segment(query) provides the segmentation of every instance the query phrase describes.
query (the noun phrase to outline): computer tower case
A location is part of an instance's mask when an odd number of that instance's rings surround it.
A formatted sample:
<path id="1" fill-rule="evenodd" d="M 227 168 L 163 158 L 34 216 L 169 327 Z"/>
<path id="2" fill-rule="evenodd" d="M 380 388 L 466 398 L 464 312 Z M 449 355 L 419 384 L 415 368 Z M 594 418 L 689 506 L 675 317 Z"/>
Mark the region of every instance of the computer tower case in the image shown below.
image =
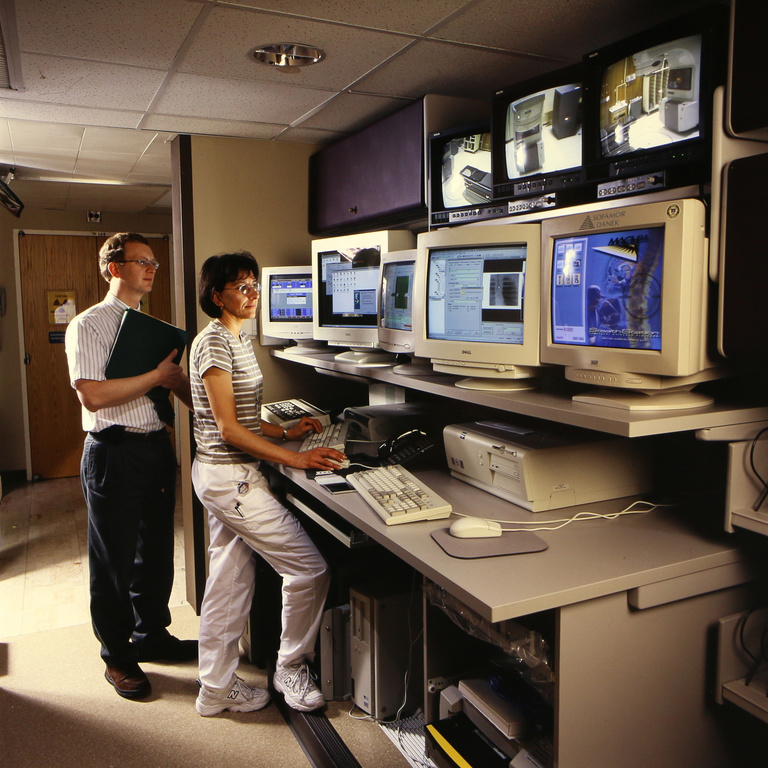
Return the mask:
<path id="1" fill-rule="evenodd" d="M 352 698 L 357 706 L 378 720 L 410 715 L 420 706 L 423 693 L 421 687 L 422 654 L 415 639 L 420 636 L 421 622 L 421 595 L 419 591 L 396 591 L 388 585 L 358 585 L 350 589 L 350 611 Z"/>

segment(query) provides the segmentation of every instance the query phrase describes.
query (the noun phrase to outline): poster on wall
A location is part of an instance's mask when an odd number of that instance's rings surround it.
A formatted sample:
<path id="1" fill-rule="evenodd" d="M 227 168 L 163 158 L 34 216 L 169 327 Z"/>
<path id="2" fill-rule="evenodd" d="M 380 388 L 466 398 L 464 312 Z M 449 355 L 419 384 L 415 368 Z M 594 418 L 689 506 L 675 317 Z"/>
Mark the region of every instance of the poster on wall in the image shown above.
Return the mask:
<path id="1" fill-rule="evenodd" d="M 76 291 L 47 291 L 48 300 L 49 324 L 54 325 L 67 325 L 76 315 Z"/>

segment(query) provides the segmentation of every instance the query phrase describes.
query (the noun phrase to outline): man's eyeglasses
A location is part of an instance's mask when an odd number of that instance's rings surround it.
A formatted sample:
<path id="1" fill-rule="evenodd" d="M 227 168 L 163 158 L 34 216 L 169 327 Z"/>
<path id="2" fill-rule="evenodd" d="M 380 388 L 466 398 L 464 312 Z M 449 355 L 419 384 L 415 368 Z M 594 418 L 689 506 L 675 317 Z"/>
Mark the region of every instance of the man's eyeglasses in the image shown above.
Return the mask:
<path id="1" fill-rule="evenodd" d="M 261 289 L 261 285 L 257 283 L 242 283 L 240 285 L 224 289 L 234 290 L 239 291 L 242 295 L 247 296 L 252 292 L 260 295 Z"/>
<path id="2" fill-rule="evenodd" d="M 137 259 L 133 259 L 131 260 L 126 260 L 116 261 L 116 263 L 122 264 L 131 263 L 135 263 L 139 264 L 141 268 L 146 269 L 150 267 L 150 266 L 156 270 L 159 269 L 160 264 L 157 260 Z"/>

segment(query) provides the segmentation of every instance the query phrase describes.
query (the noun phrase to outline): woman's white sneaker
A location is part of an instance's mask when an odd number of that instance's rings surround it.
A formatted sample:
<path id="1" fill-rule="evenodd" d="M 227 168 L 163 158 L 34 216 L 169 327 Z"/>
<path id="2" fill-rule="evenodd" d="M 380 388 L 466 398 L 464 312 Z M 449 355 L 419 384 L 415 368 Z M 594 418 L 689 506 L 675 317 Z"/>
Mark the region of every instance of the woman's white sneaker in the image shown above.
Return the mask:
<path id="1" fill-rule="evenodd" d="M 306 663 L 283 667 L 277 666 L 273 679 L 274 688 L 283 694 L 285 701 L 293 708 L 299 711 L 306 712 L 321 708 L 325 703 L 324 697 L 316 685 L 314 677 Z"/>
<path id="2" fill-rule="evenodd" d="M 250 712 L 259 710 L 266 706 L 270 700 L 269 692 L 264 689 L 249 686 L 237 675 L 229 691 L 219 692 L 209 689 L 202 685 L 196 701 L 196 711 L 202 716 L 210 716 L 215 715 L 225 710 L 229 710 L 233 712 Z"/>

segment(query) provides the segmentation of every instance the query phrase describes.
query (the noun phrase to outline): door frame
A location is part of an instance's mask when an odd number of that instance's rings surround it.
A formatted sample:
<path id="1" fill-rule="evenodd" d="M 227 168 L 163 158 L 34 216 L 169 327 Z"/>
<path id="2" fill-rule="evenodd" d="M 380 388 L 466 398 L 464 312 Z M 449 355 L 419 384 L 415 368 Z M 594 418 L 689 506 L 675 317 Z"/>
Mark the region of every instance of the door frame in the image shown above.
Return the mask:
<path id="1" fill-rule="evenodd" d="M 25 451 L 25 468 L 27 481 L 33 480 L 32 467 L 31 442 L 26 365 L 24 359 L 26 354 L 21 275 L 19 236 L 21 232 L 30 235 L 101 237 L 109 237 L 117 232 L 72 231 L 64 230 L 41 230 L 18 228 L 13 230 L 13 248 L 15 284 L 16 295 L 20 298 L 17 303 L 17 326 L 19 337 L 19 361 L 21 377 L 22 411 Z M 141 233 L 145 238 L 168 238 L 169 262 L 168 266 L 171 276 L 171 288 L 170 295 L 172 316 L 176 325 L 179 316 L 177 298 L 175 267 L 172 233 Z M 179 454 L 179 431 L 176 431 L 177 457 Z M 77 309 L 81 312 L 85 307 Z"/>

